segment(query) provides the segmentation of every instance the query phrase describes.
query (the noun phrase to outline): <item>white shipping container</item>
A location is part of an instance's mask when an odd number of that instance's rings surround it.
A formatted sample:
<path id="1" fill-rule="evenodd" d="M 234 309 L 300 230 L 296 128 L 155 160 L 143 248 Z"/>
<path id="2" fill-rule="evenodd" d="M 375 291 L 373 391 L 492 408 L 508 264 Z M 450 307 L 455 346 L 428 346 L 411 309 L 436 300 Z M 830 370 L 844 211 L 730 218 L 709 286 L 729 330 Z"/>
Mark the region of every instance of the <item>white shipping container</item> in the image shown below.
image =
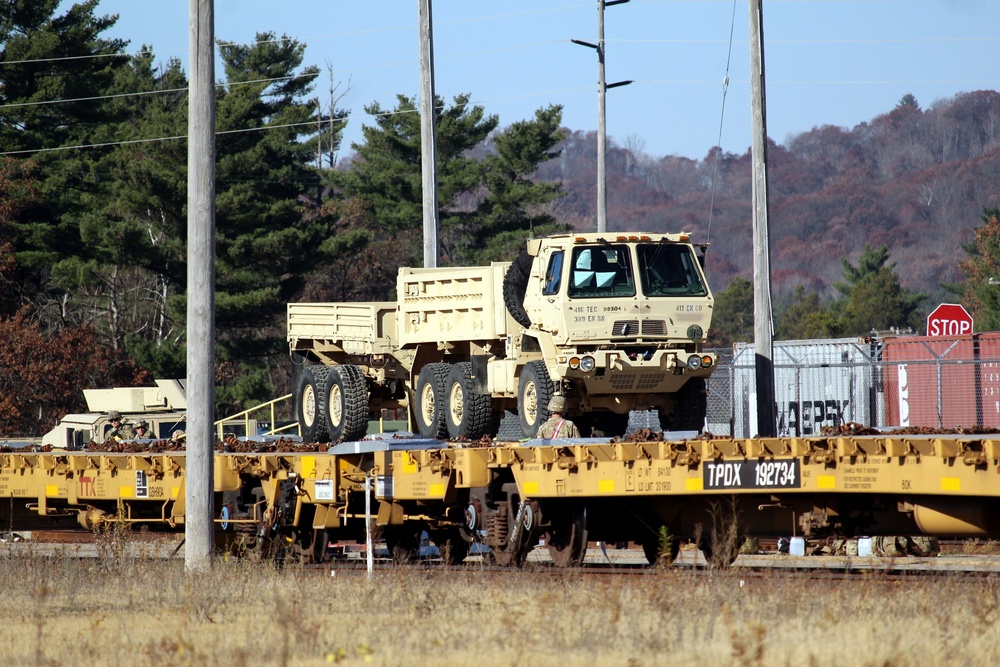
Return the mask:
<path id="1" fill-rule="evenodd" d="M 873 379 L 872 344 L 866 339 L 851 338 L 774 342 L 774 366 L 777 432 L 779 436 L 805 436 L 818 435 L 823 427 L 855 422 L 867 425 L 872 424 Z M 733 373 L 734 409 L 733 422 L 733 437 L 744 438 L 757 435 L 755 350 L 752 343 L 738 343 L 734 346 Z"/>

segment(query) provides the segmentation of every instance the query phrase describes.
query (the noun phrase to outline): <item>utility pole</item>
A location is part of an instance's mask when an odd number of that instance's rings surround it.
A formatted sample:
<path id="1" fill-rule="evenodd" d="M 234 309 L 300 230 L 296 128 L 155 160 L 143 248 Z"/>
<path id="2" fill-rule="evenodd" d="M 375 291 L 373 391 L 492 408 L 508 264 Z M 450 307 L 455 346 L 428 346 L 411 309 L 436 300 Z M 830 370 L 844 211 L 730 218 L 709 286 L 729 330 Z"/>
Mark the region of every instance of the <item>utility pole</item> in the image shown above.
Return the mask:
<path id="1" fill-rule="evenodd" d="M 754 325 L 757 435 L 764 437 L 776 437 L 774 373 L 773 362 L 773 326 L 770 295 L 770 266 L 767 155 L 767 142 L 762 0 L 749 0 L 750 36 L 750 69 L 752 113 L 753 230 L 754 282 Z"/>
<path id="2" fill-rule="evenodd" d="M 212 565 L 214 525 L 214 430 L 215 256 L 215 153 L 214 0 L 189 0 L 189 56 L 191 73 L 189 87 L 188 160 L 187 380 L 186 385 L 187 407 L 185 519 L 185 567 L 188 572 L 207 571 Z"/>
<path id="3" fill-rule="evenodd" d="M 607 89 L 628 85 L 633 81 L 628 80 L 610 84 L 605 84 L 605 51 L 604 28 L 604 7 L 627 3 L 630 0 L 598 0 L 598 44 L 572 39 L 573 43 L 595 49 L 598 56 L 598 121 L 597 144 L 597 169 L 598 173 L 597 188 L 597 232 L 602 233 L 607 231 L 607 208 L 606 147 L 606 113 L 605 94 Z"/>
<path id="4" fill-rule="evenodd" d="M 419 7 L 421 89 L 420 113 L 421 117 L 422 190 L 423 200 L 424 258 L 424 267 L 433 268 L 438 266 L 438 207 L 436 161 L 435 99 L 433 57 L 432 6 L 431 0 L 418 0 Z"/>

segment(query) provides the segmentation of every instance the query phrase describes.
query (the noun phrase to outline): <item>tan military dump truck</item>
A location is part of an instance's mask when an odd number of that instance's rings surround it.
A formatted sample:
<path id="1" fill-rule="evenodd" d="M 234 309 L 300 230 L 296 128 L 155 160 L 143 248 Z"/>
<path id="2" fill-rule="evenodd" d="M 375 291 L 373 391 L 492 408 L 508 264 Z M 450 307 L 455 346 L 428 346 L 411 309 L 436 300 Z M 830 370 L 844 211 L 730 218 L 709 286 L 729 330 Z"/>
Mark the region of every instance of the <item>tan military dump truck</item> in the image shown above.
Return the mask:
<path id="1" fill-rule="evenodd" d="M 548 415 L 547 405 L 554 394 L 565 396 L 569 415 L 587 436 L 622 434 L 631 409 L 658 409 L 663 427 L 675 430 L 701 430 L 705 415 L 705 383 L 718 358 L 702 350 L 714 304 L 700 261 L 706 246 L 691 243 L 687 234 L 586 233 L 531 239 L 515 261 L 478 267 L 400 268 L 395 302 L 347 303 L 288 303 L 287 335 L 293 362 L 294 399 L 304 440 L 356 440 L 365 434 L 370 415 L 382 409 L 405 408 L 422 437 L 475 439 L 493 434 L 506 409 L 517 413 L 525 437 L 533 437 Z"/>

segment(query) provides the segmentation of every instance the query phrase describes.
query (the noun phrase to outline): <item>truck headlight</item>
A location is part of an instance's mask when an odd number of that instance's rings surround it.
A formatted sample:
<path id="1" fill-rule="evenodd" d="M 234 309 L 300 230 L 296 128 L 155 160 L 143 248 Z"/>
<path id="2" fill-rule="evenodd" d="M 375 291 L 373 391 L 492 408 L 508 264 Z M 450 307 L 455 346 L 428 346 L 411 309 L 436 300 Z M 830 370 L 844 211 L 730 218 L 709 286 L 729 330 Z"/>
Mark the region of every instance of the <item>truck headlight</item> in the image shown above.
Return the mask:
<path id="1" fill-rule="evenodd" d="M 589 356 L 586 356 L 581 359 L 580 364 L 581 370 L 585 372 L 589 372 L 593 370 L 596 366 L 596 362 L 594 358 Z"/>
<path id="2" fill-rule="evenodd" d="M 693 371 L 700 369 L 702 366 L 702 358 L 697 355 L 693 355 L 688 358 L 687 363 L 688 368 Z"/>

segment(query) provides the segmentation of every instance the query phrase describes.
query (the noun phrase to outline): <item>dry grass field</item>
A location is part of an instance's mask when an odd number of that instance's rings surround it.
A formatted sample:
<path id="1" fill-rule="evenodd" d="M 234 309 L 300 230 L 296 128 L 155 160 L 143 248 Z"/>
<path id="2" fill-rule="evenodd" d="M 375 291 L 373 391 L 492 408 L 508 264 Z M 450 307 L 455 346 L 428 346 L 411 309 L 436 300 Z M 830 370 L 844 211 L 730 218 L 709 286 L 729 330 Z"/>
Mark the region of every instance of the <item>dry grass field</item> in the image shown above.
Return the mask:
<path id="1" fill-rule="evenodd" d="M 371 582 L 360 572 L 323 572 L 222 561 L 205 575 L 187 576 L 179 561 L 10 557 L 0 548 L 0 662 L 4 667 L 54 665 L 118 666 L 371 665 L 525 666 L 620 665 L 915 666 L 1000 664 L 1000 580 L 994 578 L 894 579 L 862 574 L 842 581 L 816 580 L 779 574 L 752 577 L 740 572 L 695 572 L 685 569 L 652 570 L 642 575 L 600 577 L 532 571 L 488 572 L 475 569 L 400 569 L 376 574 Z"/>

